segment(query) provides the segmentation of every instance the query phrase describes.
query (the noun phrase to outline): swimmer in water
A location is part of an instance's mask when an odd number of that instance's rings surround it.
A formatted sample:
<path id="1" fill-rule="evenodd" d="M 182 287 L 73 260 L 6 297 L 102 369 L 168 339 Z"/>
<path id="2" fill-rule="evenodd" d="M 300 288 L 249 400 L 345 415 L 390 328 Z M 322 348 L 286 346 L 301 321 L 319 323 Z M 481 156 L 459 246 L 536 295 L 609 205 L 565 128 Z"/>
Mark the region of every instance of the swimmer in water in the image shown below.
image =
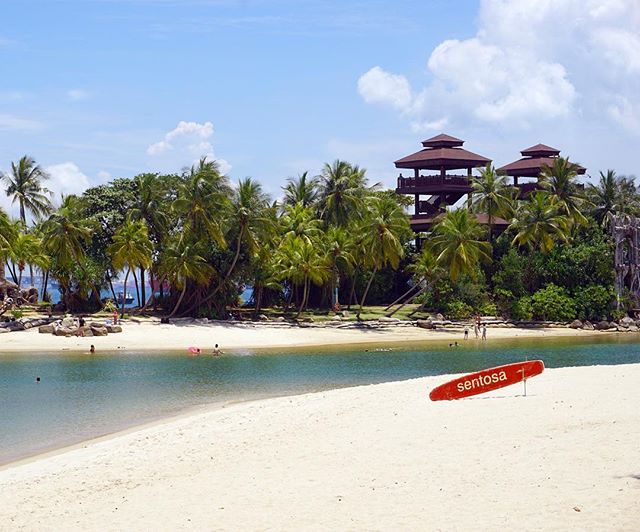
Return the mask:
<path id="1" fill-rule="evenodd" d="M 212 353 L 214 357 L 215 356 L 220 356 L 222 353 L 221 349 L 219 347 L 216 343 Z"/>
<path id="2" fill-rule="evenodd" d="M 96 353 L 95 352 L 95 346 L 92 344 L 90 347 L 89 353 L 90 352 L 92 354 Z"/>

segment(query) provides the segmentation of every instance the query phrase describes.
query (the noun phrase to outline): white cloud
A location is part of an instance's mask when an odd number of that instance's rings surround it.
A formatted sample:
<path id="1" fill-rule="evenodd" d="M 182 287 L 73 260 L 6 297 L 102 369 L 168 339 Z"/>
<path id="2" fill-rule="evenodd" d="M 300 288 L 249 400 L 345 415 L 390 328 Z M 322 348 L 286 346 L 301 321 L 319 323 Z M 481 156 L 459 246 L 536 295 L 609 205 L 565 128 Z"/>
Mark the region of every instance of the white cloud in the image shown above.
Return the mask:
<path id="1" fill-rule="evenodd" d="M 210 160 L 216 160 L 222 172 L 226 173 L 231 169 L 231 165 L 225 160 L 215 156 L 211 139 L 214 133 L 213 124 L 209 121 L 202 123 L 194 122 L 180 121 L 174 129 L 166 133 L 163 139 L 148 146 L 147 150 L 147 154 L 153 156 L 159 156 L 174 151 L 176 157 L 180 157 L 183 161 L 185 155 L 197 162 L 200 157 L 205 157 Z"/>
<path id="2" fill-rule="evenodd" d="M 70 194 L 80 194 L 85 190 L 91 186 L 89 179 L 79 168 L 74 162 L 66 162 L 65 163 L 57 164 L 46 167 L 45 170 L 50 176 L 50 180 L 47 181 L 46 186 L 54 193 L 54 197 L 57 201 L 61 194 L 67 195 Z"/>
<path id="3" fill-rule="evenodd" d="M 44 128 L 43 124 L 35 120 L 27 119 L 5 114 L 0 114 L 0 130 L 13 130 L 32 131 Z"/>
<path id="4" fill-rule="evenodd" d="M 112 177 L 112 176 L 109 172 L 103 171 L 99 171 L 97 175 L 98 180 L 101 182 L 105 182 L 109 181 Z"/>
<path id="5" fill-rule="evenodd" d="M 593 120 L 607 116 L 617 123 L 635 132 L 640 106 L 640 2 L 620 0 L 482 0 L 480 8 L 477 33 L 468 39 L 444 41 L 432 50 L 427 61 L 431 82 L 421 89 L 413 88 L 404 75 L 388 72 L 377 66 L 362 75 L 358 81 L 358 91 L 366 103 L 383 103 L 407 116 L 412 131 L 424 131 L 448 124 L 492 124 L 525 129 L 554 119 Z"/>
<path id="6" fill-rule="evenodd" d="M 90 97 L 90 93 L 88 91 L 81 89 L 72 89 L 67 91 L 67 96 L 69 100 L 74 101 L 79 101 L 88 99 Z"/>

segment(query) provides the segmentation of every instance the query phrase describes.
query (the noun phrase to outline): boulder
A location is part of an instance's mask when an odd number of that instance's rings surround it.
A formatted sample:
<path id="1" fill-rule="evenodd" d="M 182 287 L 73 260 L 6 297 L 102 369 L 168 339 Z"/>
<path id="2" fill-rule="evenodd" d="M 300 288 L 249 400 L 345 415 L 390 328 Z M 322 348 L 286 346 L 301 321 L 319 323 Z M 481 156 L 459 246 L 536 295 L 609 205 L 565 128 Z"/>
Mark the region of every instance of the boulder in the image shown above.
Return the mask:
<path id="1" fill-rule="evenodd" d="M 270 321 L 268 317 L 264 314 L 260 314 L 259 316 L 259 320 L 262 321 Z"/>
<path id="2" fill-rule="evenodd" d="M 577 320 L 573 320 L 569 325 L 570 328 L 576 329 L 583 328 L 584 325 L 583 324 L 580 320 L 576 319 Z"/>
<path id="3" fill-rule="evenodd" d="M 619 320 L 619 324 L 623 326 L 624 327 L 628 327 L 631 325 L 635 325 L 635 321 L 631 318 L 627 316 L 626 316 Z"/>
<path id="4" fill-rule="evenodd" d="M 432 321 L 430 320 L 417 320 L 416 324 L 417 324 L 418 327 L 426 329 L 434 329 L 435 327 Z"/>
<path id="5" fill-rule="evenodd" d="M 435 320 L 442 321 L 445 319 L 443 315 L 439 313 L 437 315 L 436 313 Z"/>
<path id="6" fill-rule="evenodd" d="M 85 337 L 93 337 L 94 335 L 92 330 L 89 326 L 85 326 L 80 328 L 80 336 Z"/>
<path id="7" fill-rule="evenodd" d="M 94 336 L 107 336 L 108 332 L 108 331 L 105 325 L 99 326 L 94 326 L 93 323 L 90 328 L 93 335 Z"/>
<path id="8" fill-rule="evenodd" d="M 634 324 L 628 327 L 628 331 L 631 332 L 638 332 L 640 329 L 639 327 Z"/>
<path id="9" fill-rule="evenodd" d="M 590 322 L 589 321 L 585 321 L 582 327 L 583 330 L 593 330 L 595 329 L 594 325 Z"/>
<path id="10" fill-rule="evenodd" d="M 399 323 L 401 320 L 397 318 L 391 317 L 383 316 L 378 319 L 379 322 L 394 323 Z"/>
<path id="11" fill-rule="evenodd" d="M 596 330 L 607 330 L 612 328 L 612 324 L 605 320 L 595 323 L 594 326 Z"/>
<path id="12" fill-rule="evenodd" d="M 109 325 L 105 325 L 105 327 L 108 333 L 121 333 L 122 331 L 122 327 L 119 325 L 107 324 Z"/>
<path id="13" fill-rule="evenodd" d="M 47 325 L 42 325 L 38 328 L 39 333 L 50 334 L 54 333 L 54 324 L 45 324 Z"/>
<path id="14" fill-rule="evenodd" d="M 279 322 L 285 322 L 286 320 L 283 316 L 279 316 L 275 318 L 274 321 Z"/>
<path id="15" fill-rule="evenodd" d="M 63 336 L 68 337 L 77 335 L 78 331 L 78 327 L 69 327 L 59 326 L 54 329 L 54 335 L 59 336 Z"/>

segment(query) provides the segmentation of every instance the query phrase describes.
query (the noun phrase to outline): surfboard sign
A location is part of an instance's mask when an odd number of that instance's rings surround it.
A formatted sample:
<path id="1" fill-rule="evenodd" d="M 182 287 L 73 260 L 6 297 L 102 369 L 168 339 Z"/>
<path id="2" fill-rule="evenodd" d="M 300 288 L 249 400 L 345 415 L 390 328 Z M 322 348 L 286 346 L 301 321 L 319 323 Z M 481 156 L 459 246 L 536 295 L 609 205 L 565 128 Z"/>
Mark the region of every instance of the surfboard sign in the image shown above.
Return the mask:
<path id="1" fill-rule="evenodd" d="M 544 371 L 544 362 L 540 360 L 531 360 L 490 368 L 458 378 L 443 384 L 435 388 L 430 392 L 429 396 L 432 401 L 459 399 L 487 392 L 507 386 L 525 381 L 530 378 L 540 374 Z"/>

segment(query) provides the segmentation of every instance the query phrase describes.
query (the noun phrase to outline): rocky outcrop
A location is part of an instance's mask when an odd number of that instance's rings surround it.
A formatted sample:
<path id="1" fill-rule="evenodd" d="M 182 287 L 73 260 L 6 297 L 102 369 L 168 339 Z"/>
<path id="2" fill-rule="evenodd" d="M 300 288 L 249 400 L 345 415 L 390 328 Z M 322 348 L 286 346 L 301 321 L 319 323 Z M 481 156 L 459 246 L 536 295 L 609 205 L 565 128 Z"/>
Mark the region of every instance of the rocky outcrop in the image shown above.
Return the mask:
<path id="1" fill-rule="evenodd" d="M 602 320 L 602 321 L 596 323 L 594 326 L 596 330 L 608 330 L 612 328 L 612 324 L 606 320 Z"/>
<path id="2" fill-rule="evenodd" d="M 54 331 L 54 325 L 52 324 L 48 324 L 44 325 L 41 325 L 38 330 L 39 330 L 39 333 L 48 334 L 52 334 Z"/>
<path id="3" fill-rule="evenodd" d="M 583 330 L 593 330 L 595 329 L 594 325 L 590 322 L 589 321 L 585 321 L 582 327 Z"/>
<path id="4" fill-rule="evenodd" d="M 418 327 L 425 329 L 432 329 L 436 328 L 432 320 L 428 319 L 429 320 L 416 320 L 418 321 L 416 323 Z"/>
<path id="5" fill-rule="evenodd" d="M 122 328 L 120 325 L 107 324 L 105 327 L 108 333 L 120 333 L 122 332 Z"/>
<path id="6" fill-rule="evenodd" d="M 90 327 L 93 336 L 107 336 L 108 332 L 107 327 L 103 325 L 96 325 L 92 324 Z"/>
<path id="7" fill-rule="evenodd" d="M 577 329 L 583 328 L 584 325 L 583 324 L 580 320 L 576 319 L 577 320 L 572 321 L 569 325 L 570 328 Z"/>
<path id="8" fill-rule="evenodd" d="M 632 325 L 635 325 L 635 321 L 631 318 L 627 316 L 626 316 L 619 320 L 619 325 L 623 326 L 624 327 L 628 327 Z"/>

